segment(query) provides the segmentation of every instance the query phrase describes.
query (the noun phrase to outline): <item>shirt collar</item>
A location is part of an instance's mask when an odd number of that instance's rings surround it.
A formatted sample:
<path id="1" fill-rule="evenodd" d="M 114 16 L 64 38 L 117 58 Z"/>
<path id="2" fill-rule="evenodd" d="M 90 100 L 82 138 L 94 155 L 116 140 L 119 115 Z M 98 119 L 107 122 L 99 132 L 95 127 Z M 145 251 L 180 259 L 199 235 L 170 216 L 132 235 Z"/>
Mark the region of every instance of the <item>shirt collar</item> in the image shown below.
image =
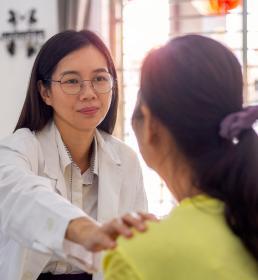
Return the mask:
<path id="1" fill-rule="evenodd" d="M 60 163 L 60 164 L 63 174 L 65 171 L 66 167 L 72 163 L 72 159 L 70 154 L 66 147 L 65 146 L 61 137 L 60 133 L 55 124 L 54 125 L 55 132 L 57 147 L 59 155 Z M 96 175 L 98 175 L 98 143 L 95 135 L 94 134 L 93 143 L 93 151 L 91 157 L 90 164 L 90 168 L 92 172 Z"/>
<path id="2" fill-rule="evenodd" d="M 205 205 L 210 208 L 214 208 L 219 211 L 222 211 L 224 207 L 224 206 L 223 202 L 215 198 L 209 196 L 205 194 L 200 194 L 190 197 L 188 197 L 182 200 L 179 204 L 179 206 L 184 207 L 188 207 L 189 205 L 193 205 L 197 207 L 201 208 L 202 205 Z"/>

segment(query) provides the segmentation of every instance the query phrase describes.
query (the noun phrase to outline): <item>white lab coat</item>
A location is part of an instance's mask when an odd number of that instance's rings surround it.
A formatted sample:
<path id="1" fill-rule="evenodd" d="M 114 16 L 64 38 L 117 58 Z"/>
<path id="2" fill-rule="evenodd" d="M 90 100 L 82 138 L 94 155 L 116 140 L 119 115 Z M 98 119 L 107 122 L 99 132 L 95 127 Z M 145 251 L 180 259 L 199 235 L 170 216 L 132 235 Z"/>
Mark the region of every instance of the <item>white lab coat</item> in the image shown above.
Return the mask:
<path id="1" fill-rule="evenodd" d="M 67 193 L 64 178 L 61 169 L 53 123 L 49 123 L 41 132 L 34 133 L 27 129 L 21 129 L 0 142 L 0 279 L 7 280 L 35 280 L 49 261 L 52 255 L 56 254 L 76 263 L 74 255 L 85 263 L 80 265 L 90 271 L 92 267 L 98 265 L 99 257 L 86 251 L 83 247 L 73 244 L 64 249 L 65 245 L 64 236 L 66 228 L 70 220 L 79 217 L 87 215 L 67 200 Z M 110 135 L 97 130 L 96 134 L 98 145 L 99 174 L 98 179 L 98 221 L 105 222 L 130 211 L 147 210 L 147 204 L 145 192 L 143 187 L 141 171 L 137 157 L 133 151 L 122 142 Z M 94 274 L 93 280 L 103 279 L 100 272 Z"/>

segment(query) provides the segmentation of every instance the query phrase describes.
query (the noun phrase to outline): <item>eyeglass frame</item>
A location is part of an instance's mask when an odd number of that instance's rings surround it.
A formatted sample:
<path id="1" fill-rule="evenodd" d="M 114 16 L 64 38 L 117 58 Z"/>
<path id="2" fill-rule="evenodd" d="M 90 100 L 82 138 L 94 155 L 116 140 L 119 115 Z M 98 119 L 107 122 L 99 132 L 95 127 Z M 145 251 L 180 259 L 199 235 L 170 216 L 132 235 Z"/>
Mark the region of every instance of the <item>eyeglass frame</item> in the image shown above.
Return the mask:
<path id="1" fill-rule="evenodd" d="M 79 84 L 80 84 L 80 91 L 79 89 L 78 93 L 68 93 L 64 91 L 62 87 L 61 80 L 65 75 L 62 76 L 60 80 L 44 79 L 43 79 L 44 81 L 53 82 L 59 83 L 61 89 L 65 94 L 70 95 L 79 95 L 84 86 L 83 82 L 87 81 L 91 83 L 90 84 L 92 88 L 94 91 L 95 92 L 99 94 L 106 94 L 110 92 L 114 87 L 115 86 L 116 78 L 115 80 L 111 73 L 107 72 L 106 73 L 110 75 L 112 82 L 112 87 L 106 92 L 98 92 L 94 87 L 92 81 L 94 79 L 89 79 L 81 80 Z"/>

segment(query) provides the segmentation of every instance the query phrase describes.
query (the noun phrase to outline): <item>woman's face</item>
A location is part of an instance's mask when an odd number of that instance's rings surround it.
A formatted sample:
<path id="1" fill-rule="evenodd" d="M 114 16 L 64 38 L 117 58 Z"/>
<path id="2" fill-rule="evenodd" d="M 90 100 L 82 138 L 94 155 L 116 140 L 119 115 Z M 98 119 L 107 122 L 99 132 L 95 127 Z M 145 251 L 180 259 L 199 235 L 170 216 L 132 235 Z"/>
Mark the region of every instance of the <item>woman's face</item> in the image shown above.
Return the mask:
<path id="1" fill-rule="evenodd" d="M 107 62 L 104 56 L 96 47 L 89 45 L 73 52 L 64 57 L 58 64 L 51 78 L 52 81 L 50 89 L 41 90 L 41 94 L 45 102 L 54 109 L 54 119 L 57 126 L 67 129 L 71 128 L 82 131 L 93 131 L 104 119 L 110 107 L 112 96 L 112 89 L 106 86 L 107 79 L 111 77 L 108 72 Z M 81 82 L 81 88 L 79 83 L 83 80 L 90 80 L 93 82 L 87 81 Z M 76 86 L 78 89 L 78 94 L 71 94 L 73 93 L 77 93 Z M 61 81 L 61 83 L 53 81 Z M 94 85 L 95 89 L 93 88 L 92 84 Z"/>

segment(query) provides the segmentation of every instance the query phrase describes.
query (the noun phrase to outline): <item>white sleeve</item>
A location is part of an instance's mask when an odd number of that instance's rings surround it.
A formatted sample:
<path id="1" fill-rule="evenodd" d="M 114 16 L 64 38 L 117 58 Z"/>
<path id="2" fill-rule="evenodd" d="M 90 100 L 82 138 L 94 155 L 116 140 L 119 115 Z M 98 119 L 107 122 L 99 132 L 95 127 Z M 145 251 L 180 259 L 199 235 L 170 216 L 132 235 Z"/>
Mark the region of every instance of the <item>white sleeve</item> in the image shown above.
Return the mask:
<path id="1" fill-rule="evenodd" d="M 6 143 L 0 143 L 0 229 L 3 234 L 8 236 L 17 241 L 23 246 L 46 253 L 52 253 L 70 259 L 77 259 L 81 264 L 81 268 L 85 263 L 85 269 L 89 271 L 94 270 L 93 255 L 81 246 L 70 242 L 68 247 L 64 241 L 65 233 L 69 222 L 73 219 L 87 215 L 82 210 L 72 204 L 53 190 L 49 179 L 36 175 L 32 170 L 32 163 L 28 157 L 18 149 L 14 149 Z M 38 153 L 35 139 L 26 145 L 31 152 Z"/>

